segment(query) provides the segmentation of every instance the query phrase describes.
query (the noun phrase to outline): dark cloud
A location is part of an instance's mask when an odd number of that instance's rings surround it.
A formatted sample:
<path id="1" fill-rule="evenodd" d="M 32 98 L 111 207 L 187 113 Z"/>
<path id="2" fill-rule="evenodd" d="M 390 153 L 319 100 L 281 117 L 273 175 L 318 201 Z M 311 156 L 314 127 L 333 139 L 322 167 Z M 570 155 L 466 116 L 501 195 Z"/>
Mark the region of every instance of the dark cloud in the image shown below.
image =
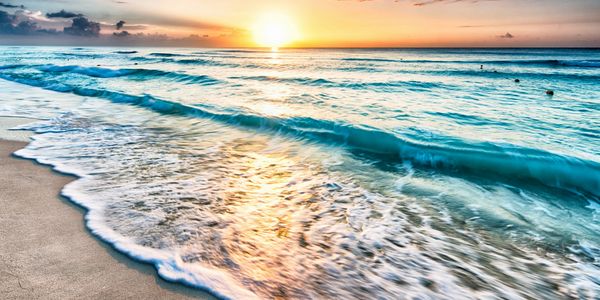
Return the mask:
<path id="1" fill-rule="evenodd" d="M 49 29 L 43 28 L 41 28 L 36 31 L 38 34 L 49 35 L 58 35 L 62 33 L 63 32 L 58 31 L 58 30 L 53 28 Z"/>
<path id="2" fill-rule="evenodd" d="M 69 12 L 64 10 L 61 10 L 61 11 L 53 13 L 48 13 L 45 15 L 49 18 L 70 18 L 83 17 L 83 15 L 78 13 Z"/>
<path id="3" fill-rule="evenodd" d="M 114 31 L 113 36 L 120 37 L 126 37 L 132 35 L 127 31 L 123 31 L 119 32 L 115 32 Z"/>
<path id="4" fill-rule="evenodd" d="M 500 35 L 497 37 L 505 39 L 511 39 L 515 37 L 510 33 L 508 32 L 503 35 Z"/>
<path id="5" fill-rule="evenodd" d="M 20 5 L 14 5 L 6 3 L 0 2 L 0 7 L 9 8 L 17 8 L 24 9 L 25 7 L 26 6 Z"/>
<path id="6" fill-rule="evenodd" d="M 16 17 L 15 16 L 4 11 L 0 11 L 0 33 L 12 33 L 14 28 L 14 22 L 16 21 Z"/>
<path id="7" fill-rule="evenodd" d="M 27 35 L 39 33 L 40 28 L 38 26 L 35 22 L 28 20 L 19 21 L 19 18 L 15 15 L 8 13 L 4 11 L 0 11 L 0 34 L 23 35 Z"/>
<path id="8" fill-rule="evenodd" d="M 91 21 L 84 17 L 77 17 L 72 20 L 72 25 L 69 27 L 65 27 L 63 31 L 66 34 L 78 36 L 94 37 L 98 37 L 100 33 L 101 28 L 99 23 Z"/>
<path id="9" fill-rule="evenodd" d="M 17 11 L 14 15 L 4 11 L 0 11 L 0 34 L 9 35 L 27 36 L 28 35 L 55 35 L 62 34 L 74 36 L 97 37 L 100 35 L 100 24 L 89 20 L 86 17 L 80 16 L 73 18 L 71 26 L 64 28 L 62 32 L 55 29 L 42 28 L 37 24 L 33 18 L 27 18 L 27 14 L 23 14 L 23 11 Z"/>
<path id="10" fill-rule="evenodd" d="M 129 31 L 141 31 L 149 29 L 148 25 L 140 24 L 130 24 L 132 25 L 124 24 L 118 31 L 126 30 Z M 102 31 L 113 31 L 117 30 L 116 28 L 116 24 L 112 24 L 100 22 Z"/>
<path id="11" fill-rule="evenodd" d="M 5 11 L 0 11 L 0 24 L 12 24 L 16 19 L 15 15 L 10 14 Z"/>
<path id="12" fill-rule="evenodd" d="M 118 21 L 115 25 L 115 26 L 117 30 L 121 30 L 125 24 L 126 22 L 122 20 Z"/>
<path id="13" fill-rule="evenodd" d="M 146 17 L 131 24 L 122 20 L 115 23 L 97 22 L 82 14 L 72 12 L 64 9 L 57 12 L 45 14 L 39 11 L 31 11 L 24 9 L 17 9 L 14 13 L 10 11 L 0 11 L 0 39 L 2 44 L 49 45 L 71 45 L 83 43 L 87 45 L 142 46 L 165 46 L 198 47 L 235 46 L 239 45 L 239 30 L 213 23 L 207 23 L 196 20 L 189 20 L 172 17 Z M 201 30 L 211 30 L 229 34 L 224 34 L 211 36 L 191 35 L 187 37 L 176 37 L 160 33 L 151 34 L 140 32 L 149 28 L 146 24 L 193 28 Z"/>
<path id="14" fill-rule="evenodd" d="M 15 34 L 27 35 L 36 33 L 40 28 L 38 26 L 35 22 L 29 21 L 22 21 L 15 26 L 14 31 Z"/>

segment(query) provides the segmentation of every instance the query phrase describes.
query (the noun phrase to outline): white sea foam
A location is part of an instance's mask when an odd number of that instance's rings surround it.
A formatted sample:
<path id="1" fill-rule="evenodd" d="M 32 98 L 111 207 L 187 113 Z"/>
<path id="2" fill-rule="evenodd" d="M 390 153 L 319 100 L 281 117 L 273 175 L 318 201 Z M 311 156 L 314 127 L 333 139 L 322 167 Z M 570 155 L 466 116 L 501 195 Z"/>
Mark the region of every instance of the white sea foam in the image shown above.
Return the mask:
<path id="1" fill-rule="evenodd" d="M 29 66 L 0 69 L 3 78 L 62 92 L 58 93 L 1 82 L 0 114 L 28 116 L 48 119 L 23 127 L 38 133 L 27 147 L 16 154 L 53 166 L 58 171 L 79 176 L 62 190 L 64 196 L 87 209 L 86 224 L 93 234 L 132 258 L 155 265 L 161 277 L 206 290 L 222 298 L 464 298 L 546 298 L 577 297 L 593 299 L 599 295 L 598 266 L 600 231 L 594 173 L 597 162 L 594 141 L 583 135 L 577 140 L 565 133 L 592 128 L 565 111 L 576 107 L 582 115 L 594 109 L 588 96 L 573 91 L 571 97 L 581 96 L 577 103 L 541 103 L 537 113 L 510 116 L 504 104 L 535 100 L 529 93 L 484 98 L 449 74 L 442 84 L 427 83 L 442 80 L 421 69 L 404 69 L 421 75 L 386 86 L 386 66 L 369 82 L 363 84 L 364 74 L 346 76 L 337 63 L 349 53 L 320 53 L 321 61 L 307 59 L 304 51 L 283 57 L 283 63 L 270 67 L 268 58 L 247 58 L 269 54 L 250 52 L 232 52 L 200 70 L 188 65 L 189 70 L 177 69 L 183 57 L 172 61 L 142 51 L 135 56 L 151 60 L 155 69 L 198 77 L 205 71 L 220 83 L 199 90 L 175 80 L 153 78 L 156 85 L 152 91 L 129 75 L 101 76 L 57 70 L 40 73 L 35 59 L 21 61 Z M 100 65 L 119 70 L 133 58 L 107 49 L 97 55 Z M 433 103 L 443 86 L 459 85 L 444 102 Z M 494 94 L 495 77 L 485 78 L 479 83 Z M 563 185 L 575 183 L 593 188 L 573 193 Z M 301 72 L 307 74 L 262 74 L 265 70 Z M 527 65 L 528 71 L 547 71 L 547 66 Z M 477 104 L 453 98 L 482 97 Z M 64 65 L 57 56 L 43 64 Z M 309 83 L 281 78 L 317 78 Z M 510 132 L 522 132 L 519 137 L 498 138 Z M 562 142 L 572 143 L 578 151 L 567 151 Z M 528 119 L 544 115 L 544 125 Z M 479 128 L 480 136 L 468 136 L 474 127 Z M 576 79 L 563 79 L 568 83 L 587 84 Z M 543 131 L 539 126 L 554 126 L 555 131 Z M 332 86 L 321 78 L 347 85 Z M 448 64 L 444 67 L 463 68 L 465 64 Z M 364 61 L 348 61 L 359 69 Z M 90 65 L 83 56 L 77 65 Z M 565 68 L 562 75 L 566 78 L 573 69 Z M 531 125 L 527 131 L 515 120 Z M 563 114 L 552 114 L 557 105 Z M 500 115 L 483 116 L 492 110 Z M 365 52 L 380 59 L 380 53 Z M 483 75 L 468 75 L 471 81 Z"/>

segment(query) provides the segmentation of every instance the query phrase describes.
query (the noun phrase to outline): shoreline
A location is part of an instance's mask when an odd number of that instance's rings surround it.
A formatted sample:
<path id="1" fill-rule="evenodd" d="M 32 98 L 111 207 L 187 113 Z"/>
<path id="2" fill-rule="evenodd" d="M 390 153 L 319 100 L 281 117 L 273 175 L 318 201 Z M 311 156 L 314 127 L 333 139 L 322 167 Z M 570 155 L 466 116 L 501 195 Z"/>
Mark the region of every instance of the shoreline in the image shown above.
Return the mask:
<path id="1" fill-rule="evenodd" d="M 6 134 L 2 134 L 0 138 L 0 204 L 3 208 L 0 212 L 0 292 L 5 299 L 120 298 L 171 299 L 216 299 L 208 293 L 160 278 L 152 265 L 136 261 L 114 249 L 108 244 L 96 238 L 87 228 L 84 223 L 84 216 L 87 211 L 59 194 L 63 187 L 77 177 L 56 172 L 49 167 L 27 159 L 15 157 L 12 153 L 26 146 L 27 142 L 16 140 L 8 140 Z M 22 118 L 10 118 L 0 117 L 0 133 L 5 133 L 7 128 L 33 121 Z M 7 119 L 12 126 L 6 127 Z"/>

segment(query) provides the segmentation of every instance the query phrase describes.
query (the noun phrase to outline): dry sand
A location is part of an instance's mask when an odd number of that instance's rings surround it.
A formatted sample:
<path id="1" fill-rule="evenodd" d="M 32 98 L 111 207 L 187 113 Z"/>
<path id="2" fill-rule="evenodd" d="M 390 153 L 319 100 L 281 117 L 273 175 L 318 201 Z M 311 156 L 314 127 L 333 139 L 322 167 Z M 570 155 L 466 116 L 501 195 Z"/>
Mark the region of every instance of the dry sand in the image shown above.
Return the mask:
<path id="1" fill-rule="evenodd" d="M 32 161 L 12 157 L 11 153 L 25 146 L 26 142 L 0 140 L 0 299 L 187 299 L 192 298 L 215 299 L 206 293 L 160 279 L 152 266 L 136 262 L 114 250 L 106 244 L 94 238 L 85 228 L 83 218 L 84 210 L 72 204 L 58 195 L 63 186 L 75 178 L 61 175 Z"/>

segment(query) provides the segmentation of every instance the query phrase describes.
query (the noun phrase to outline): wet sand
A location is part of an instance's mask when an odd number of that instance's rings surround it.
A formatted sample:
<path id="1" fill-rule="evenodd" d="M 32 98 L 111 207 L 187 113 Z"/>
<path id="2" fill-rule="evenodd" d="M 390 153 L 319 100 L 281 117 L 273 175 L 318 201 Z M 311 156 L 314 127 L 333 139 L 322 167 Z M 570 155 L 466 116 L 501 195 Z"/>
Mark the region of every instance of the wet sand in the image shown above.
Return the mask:
<path id="1" fill-rule="evenodd" d="M 27 142 L 0 140 L 0 298 L 5 299 L 161 299 L 215 299 L 206 293 L 160 279 L 152 266 L 134 261 L 93 237 L 84 226 L 83 214 L 84 210 L 59 196 L 60 189 L 75 178 L 68 176 L 64 176 L 32 161 L 13 157 L 11 153 L 25 146 Z M 9 120 L 12 125 L 16 120 Z"/>

